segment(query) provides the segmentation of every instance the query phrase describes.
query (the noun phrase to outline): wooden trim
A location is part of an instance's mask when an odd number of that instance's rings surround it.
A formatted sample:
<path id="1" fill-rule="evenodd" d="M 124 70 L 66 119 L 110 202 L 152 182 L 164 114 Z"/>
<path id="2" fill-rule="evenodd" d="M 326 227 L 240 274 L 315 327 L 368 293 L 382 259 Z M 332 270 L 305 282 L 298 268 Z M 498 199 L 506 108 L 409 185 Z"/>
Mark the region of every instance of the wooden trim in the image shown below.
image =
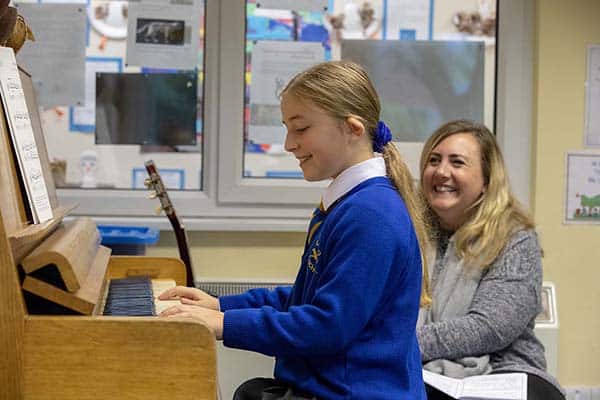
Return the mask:
<path id="1" fill-rule="evenodd" d="M 105 279 L 107 267 L 110 255 L 110 249 L 100 246 L 85 280 L 80 289 L 73 293 L 61 289 L 33 277 L 27 275 L 23 283 L 23 289 L 28 291 L 62 306 L 86 315 L 91 315 L 93 312 L 97 303 L 102 299 L 102 290 Z"/>
<path id="2" fill-rule="evenodd" d="M 37 224 L 25 225 L 17 231 L 12 232 L 9 236 L 12 252 L 16 263 L 20 263 L 21 260 L 55 230 L 61 223 L 65 215 L 77 206 L 71 206 L 69 207 L 60 207 L 53 210 L 54 217 L 50 220 L 42 224 Z"/>
<path id="3" fill-rule="evenodd" d="M 174 279 L 177 285 L 185 286 L 186 278 L 185 266 L 180 259 L 161 257 L 131 256 L 113 256 L 110 258 L 107 275 L 107 279 L 112 279 L 136 276 L 147 276 L 153 279 Z"/>
<path id="4" fill-rule="evenodd" d="M 127 399 L 167 399 L 171 400 L 216 399 L 216 354 L 214 336 L 205 325 L 197 322 L 157 318 L 107 317 L 28 317 L 26 321 L 25 352 L 26 363 L 24 372 L 25 378 L 24 393 L 26 399 L 48 400 Z"/>
<path id="5" fill-rule="evenodd" d="M 100 234 L 91 218 L 82 217 L 60 226 L 27 256 L 22 261 L 22 266 L 26 274 L 30 273 L 51 264 L 56 266 L 68 291 L 73 292 L 79 290 L 88 275 L 89 269 L 98 251 L 100 240 Z"/>

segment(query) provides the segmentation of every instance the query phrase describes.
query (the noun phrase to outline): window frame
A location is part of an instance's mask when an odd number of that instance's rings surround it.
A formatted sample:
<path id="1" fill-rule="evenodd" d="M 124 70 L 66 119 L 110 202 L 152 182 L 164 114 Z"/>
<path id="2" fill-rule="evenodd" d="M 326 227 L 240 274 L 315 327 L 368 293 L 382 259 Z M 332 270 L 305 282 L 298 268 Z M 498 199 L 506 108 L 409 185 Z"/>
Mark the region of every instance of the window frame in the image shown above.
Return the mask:
<path id="1" fill-rule="evenodd" d="M 244 150 L 243 133 L 243 116 L 245 57 L 245 19 L 246 4 L 244 0 L 206 0 L 205 21 L 203 148 L 202 178 L 203 186 L 202 191 L 170 191 L 169 195 L 187 230 L 284 231 L 304 231 L 312 210 L 320 197 L 324 183 L 311 184 L 302 180 L 242 177 Z M 531 136 L 532 121 L 534 10 L 533 0 L 499 0 L 498 9 L 499 19 L 496 64 L 496 134 L 505 156 L 513 191 L 524 204 L 529 204 Z M 91 215 L 98 223 L 152 226 L 168 230 L 169 224 L 166 218 L 154 214 L 159 201 L 147 200 L 148 192 L 131 190 L 57 189 L 61 205 L 80 204 L 71 215 Z M 413 160 L 419 155 L 411 154 L 406 157 Z M 412 153 L 421 147 L 411 145 Z"/>

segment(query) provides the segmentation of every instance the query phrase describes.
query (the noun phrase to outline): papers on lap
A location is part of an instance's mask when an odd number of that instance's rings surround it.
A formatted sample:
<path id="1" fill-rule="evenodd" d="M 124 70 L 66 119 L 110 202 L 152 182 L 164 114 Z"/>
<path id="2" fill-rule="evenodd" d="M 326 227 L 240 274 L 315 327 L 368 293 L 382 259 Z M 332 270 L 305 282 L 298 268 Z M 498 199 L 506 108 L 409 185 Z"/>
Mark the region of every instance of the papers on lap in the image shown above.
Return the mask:
<path id="1" fill-rule="evenodd" d="M 451 378 L 424 370 L 423 371 L 423 378 L 426 383 L 447 394 L 456 399 L 469 400 L 483 399 L 506 400 L 527 400 L 527 375 L 524 373 L 509 373 L 485 375 L 473 376 L 460 379 Z"/>

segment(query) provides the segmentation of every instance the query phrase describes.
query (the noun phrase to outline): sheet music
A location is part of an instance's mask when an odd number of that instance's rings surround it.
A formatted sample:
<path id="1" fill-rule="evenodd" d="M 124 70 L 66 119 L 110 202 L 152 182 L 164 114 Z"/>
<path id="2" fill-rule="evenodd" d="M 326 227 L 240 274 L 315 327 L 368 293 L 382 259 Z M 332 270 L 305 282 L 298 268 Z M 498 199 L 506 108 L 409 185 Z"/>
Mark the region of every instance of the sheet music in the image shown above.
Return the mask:
<path id="1" fill-rule="evenodd" d="M 484 398 L 510 400 L 527 400 L 527 375 L 523 373 L 510 373 L 508 374 L 499 374 L 476 376 L 463 379 L 462 398 Z"/>
<path id="2" fill-rule="evenodd" d="M 483 399 L 506 400 L 527 400 L 527 375 L 524 373 L 516 373 L 496 374 L 473 376 L 460 379 L 452 378 L 440 375 L 423 369 L 423 378 L 426 383 L 447 394 L 456 399 Z"/>
<path id="3" fill-rule="evenodd" d="M 460 395 L 461 389 L 461 382 L 460 380 L 433 373 L 427 370 L 423 370 L 423 379 L 426 383 L 456 399 L 458 399 Z"/>
<path id="4" fill-rule="evenodd" d="M 21 173 L 24 178 L 28 201 L 32 211 L 34 223 L 43 223 L 53 217 L 48 193 L 44 178 L 37 147 L 30 119 L 14 53 L 12 48 L 0 47 L 0 92 L 4 109 L 6 114 L 14 148 L 15 148 Z"/>

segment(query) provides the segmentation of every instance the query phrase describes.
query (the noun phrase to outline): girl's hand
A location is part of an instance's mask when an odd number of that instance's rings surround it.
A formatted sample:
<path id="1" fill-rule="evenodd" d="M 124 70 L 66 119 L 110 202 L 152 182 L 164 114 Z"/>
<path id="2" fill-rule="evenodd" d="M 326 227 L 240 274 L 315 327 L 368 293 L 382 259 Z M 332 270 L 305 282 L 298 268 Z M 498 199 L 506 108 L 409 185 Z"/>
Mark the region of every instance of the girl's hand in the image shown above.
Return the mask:
<path id="1" fill-rule="evenodd" d="M 223 323 L 224 313 L 222 312 L 200 307 L 194 305 L 180 304 L 168 308 L 159 314 L 159 317 L 168 318 L 177 317 L 190 319 L 202 322 L 207 325 L 214 334 L 217 340 L 221 340 L 223 333 Z"/>
<path id="2" fill-rule="evenodd" d="M 159 300 L 167 300 L 180 299 L 182 304 L 194 305 L 213 310 L 219 311 L 220 307 L 218 299 L 209 295 L 200 289 L 182 286 L 177 286 L 167 290 L 159 295 Z"/>

